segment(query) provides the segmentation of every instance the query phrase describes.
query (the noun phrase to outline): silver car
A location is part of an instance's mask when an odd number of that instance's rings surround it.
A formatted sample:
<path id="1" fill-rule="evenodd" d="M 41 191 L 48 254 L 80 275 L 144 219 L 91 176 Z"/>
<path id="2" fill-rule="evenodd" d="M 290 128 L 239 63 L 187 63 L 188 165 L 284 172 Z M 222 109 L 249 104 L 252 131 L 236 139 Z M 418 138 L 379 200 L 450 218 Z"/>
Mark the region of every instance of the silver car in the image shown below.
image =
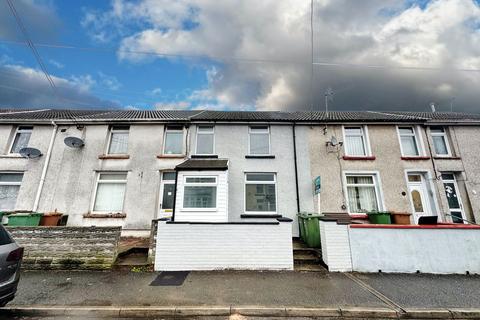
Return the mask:
<path id="1" fill-rule="evenodd" d="M 4 306 L 14 298 L 19 280 L 20 276 L 20 268 L 23 255 L 23 248 L 19 246 L 1 224 L 0 227 L 0 307 Z"/>

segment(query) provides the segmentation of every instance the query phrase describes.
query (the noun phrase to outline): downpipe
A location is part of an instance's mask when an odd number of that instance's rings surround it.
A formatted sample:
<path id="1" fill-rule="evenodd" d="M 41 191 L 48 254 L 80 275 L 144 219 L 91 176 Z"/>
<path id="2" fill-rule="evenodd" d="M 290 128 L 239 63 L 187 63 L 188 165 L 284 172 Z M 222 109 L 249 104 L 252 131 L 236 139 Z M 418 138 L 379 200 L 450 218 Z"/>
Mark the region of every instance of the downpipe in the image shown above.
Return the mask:
<path id="1" fill-rule="evenodd" d="M 53 127 L 52 133 L 46 156 L 46 157 L 43 168 L 42 173 L 37 191 L 32 211 L 35 212 L 37 211 L 40 199 L 40 198 L 43 188 L 49 164 L 54 143 L 57 132 L 58 126 L 52 119 L 51 123 Z"/>

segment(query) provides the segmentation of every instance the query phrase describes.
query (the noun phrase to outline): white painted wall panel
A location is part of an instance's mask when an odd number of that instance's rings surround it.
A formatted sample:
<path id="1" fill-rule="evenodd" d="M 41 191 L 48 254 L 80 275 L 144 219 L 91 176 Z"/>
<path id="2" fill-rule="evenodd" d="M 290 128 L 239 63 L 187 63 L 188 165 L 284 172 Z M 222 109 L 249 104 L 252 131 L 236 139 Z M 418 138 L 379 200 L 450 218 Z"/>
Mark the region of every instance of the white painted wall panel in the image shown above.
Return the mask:
<path id="1" fill-rule="evenodd" d="M 377 272 L 381 270 L 385 272 L 413 273 L 418 270 L 424 273 L 452 274 L 459 273 L 480 273 L 480 229 L 388 229 L 350 228 L 350 238 L 353 267 L 353 271 L 366 272 Z"/>
<path id="2" fill-rule="evenodd" d="M 155 271 L 203 270 L 234 269 L 265 270 L 293 270 L 293 255 L 291 223 L 282 222 L 277 225 L 220 224 L 170 224 L 163 222 L 159 222 L 157 232 L 157 243 L 155 261 Z"/>
<path id="3" fill-rule="evenodd" d="M 352 271 L 352 266 L 350 250 L 350 245 L 348 225 L 339 225 L 333 221 L 320 221 L 320 226 L 322 249 L 322 256 L 323 260 L 328 266 L 329 271 L 338 272 L 345 272 Z"/>

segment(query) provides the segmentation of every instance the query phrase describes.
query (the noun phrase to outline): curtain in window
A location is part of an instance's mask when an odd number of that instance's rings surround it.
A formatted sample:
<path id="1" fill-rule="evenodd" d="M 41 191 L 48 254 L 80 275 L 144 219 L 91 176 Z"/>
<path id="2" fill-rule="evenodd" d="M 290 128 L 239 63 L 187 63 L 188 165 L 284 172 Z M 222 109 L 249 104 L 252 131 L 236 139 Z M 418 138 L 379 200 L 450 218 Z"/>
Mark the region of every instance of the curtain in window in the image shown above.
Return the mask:
<path id="1" fill-rule="evenodd" d="M 415 138 L 414 136 L 402 136 L 401 139 L 402 144 L 403 154 L 409 156 L 417 156 L 420 154 L 419 153 Z"/>
<path id="2" fill-rule="evenodd" d="M 346 150 L 348 155 L 361 156 L 362 156 L 366 155 L 363 138 L 362 136 L 347 136 Z"/>
<path id="3" fill-rule="evenodd" d="M 128 141 L 129 133 L 127 132 L 112 132 L 109 150 L 108 154 L 127 154 L 128 152 Z"/>
<path id="4" fill-rule="evenodd" d="M 184 186 L 184 201 L 183 208 L 216 208 L 216 186 Z"/>
<path id="5" fill-rule="evenodd" d="M 377 211 L 378 209 L 376 191 L 374 185 L 373 177 L 369 176 L 352 176 L 347 178 L 347 184 L 350 184 L 347 188 L 348 197 L 350 212 L 355 213 L 365 212 L 372 211 Z M 360 186 L 351 185 L 356 184 Z M 368 186 L 369 183 L 372 186 Z"/>
<path id="6" fill-rule="evenodd" d="M 96 199 L 95 200 L 94 211 L 105 212 L 122 212 L 123 208 L 123 204 L 125 193 L 125 183 L 99 183 L 97 189 Z"/>
<path id="7" fill-rule="evenodd" d="M 167 130 L 166 134 L 164 152 L 166 154 L 182 154 L 183 152 L 183 132 L 168 132 Z"/>
<path id="8" fill-rule="evenodd" d="M 18 133 L 15 138 L 12 148 L 11 152 L 14 153 L 19 153 L 19 151 L 23 148 L 27 147 L 28 145 L 31 134 L 30 132 L 24 132 L 22 133 Z"/>
<path id="9" fill-rule="evenodd" d="M 443 136 L 433 136 L 433 141 L 435 152 L 438 155 L 447 155 L 448 153 L 448 151 L 445 140 Z"/>
<path id="10" fill-rule="evenodd" d="M 254 155 L 255 154 L 269 154 L 269 135 L 270 134 L 267 133 L 263 134 L 250 134 L 250 154 Z"/>
<path id="11" fill-rule="evenodd" d="M 0 210 L 14 210 L 15 208 L 17 198 L 20 187 L 19 185 L 1 185 L 0 188 Z"/>

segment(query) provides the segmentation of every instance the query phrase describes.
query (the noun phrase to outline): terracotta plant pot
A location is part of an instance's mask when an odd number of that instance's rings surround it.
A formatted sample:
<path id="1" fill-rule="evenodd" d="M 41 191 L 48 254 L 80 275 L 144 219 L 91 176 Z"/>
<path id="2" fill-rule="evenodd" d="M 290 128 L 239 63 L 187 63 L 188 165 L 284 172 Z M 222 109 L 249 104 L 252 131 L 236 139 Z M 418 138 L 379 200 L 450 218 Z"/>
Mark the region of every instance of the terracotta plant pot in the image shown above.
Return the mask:
<path id="1" fill-rule="evenodd" d="M 62 217 L 62 213 L 54 212 L 50 212 L 52 213 L 47 213 L 43 215 L 40 221 L 40 225 L 43 226 L 57 226 Z"/>
<path id="2" fill-rule="evenodd" d="M 392 219 L 394 224 L 405 225 L 409 225 L 411 224 L 410 219 L 411 214 L 407 213 L 391 213 Z"/>

